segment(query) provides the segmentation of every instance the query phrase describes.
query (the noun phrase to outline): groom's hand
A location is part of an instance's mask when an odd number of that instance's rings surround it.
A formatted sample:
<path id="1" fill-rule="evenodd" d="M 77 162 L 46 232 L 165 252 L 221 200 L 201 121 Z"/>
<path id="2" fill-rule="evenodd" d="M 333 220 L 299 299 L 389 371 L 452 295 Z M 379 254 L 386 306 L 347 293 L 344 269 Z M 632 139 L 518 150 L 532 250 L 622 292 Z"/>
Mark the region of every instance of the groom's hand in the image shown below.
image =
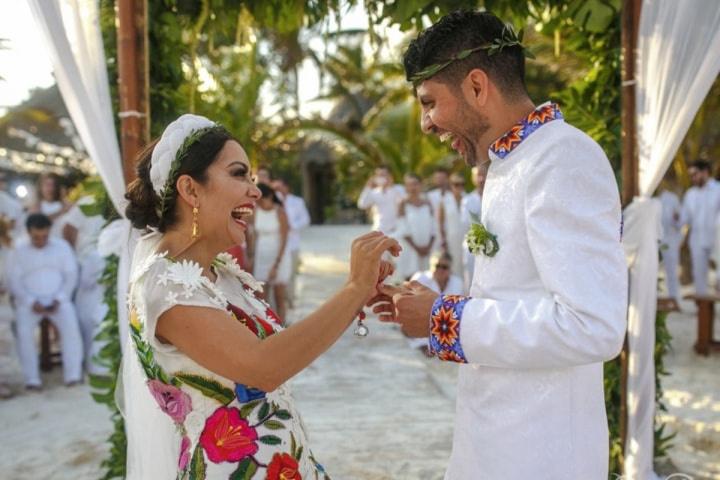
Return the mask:
<path id="1" fill-rule="evenodd" d="M 407 335 L 411 337 L 423 338 L 429 336 L 429 331 L 430 317 L 433 304 L 438 297 L 438 293 L 414 281 L 405 283 L 402 288 L 385 286 L 380 286 L 379 291 L 384 295 L 392 299 L 392 303 L 394 308 L 393 316 L 394 320 L 402 325 L 402 331 Z"/>

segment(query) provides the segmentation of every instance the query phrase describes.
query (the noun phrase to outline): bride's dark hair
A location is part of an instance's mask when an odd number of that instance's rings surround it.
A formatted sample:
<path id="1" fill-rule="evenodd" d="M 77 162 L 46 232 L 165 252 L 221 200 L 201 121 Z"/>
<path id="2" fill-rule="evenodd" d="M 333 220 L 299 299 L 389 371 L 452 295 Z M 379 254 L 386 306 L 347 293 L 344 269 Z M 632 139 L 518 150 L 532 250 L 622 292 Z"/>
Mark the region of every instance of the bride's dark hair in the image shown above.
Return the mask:
<path id="1" fill-rule="evenodd" d="M 219 153 L 228 140 L 238 141 L 223 127 L 219 126 L 208 131 L 191 144 L 182 156 L 174 177 L 168 180 L 169 190 L 161 213 L 161 200 L 154 190 L 150 177 L 150 173 L 152 153 L 159 139 L 154 140 L 139 154 L 137 162 L 137 177 L 128 187 L 125 197 L 129 202 L 125 212 L 126 216 L 131 222 L 134 227 L 140 229 L 155 228 L 161 232 L 165 232 L 167 228 L 172 226 L 177 220 L 176 206 L 177 194 L 175 183 L 180 175 L 188 175 L 203 185 L 207 180 L 207 169 L 217 158 Z"/>

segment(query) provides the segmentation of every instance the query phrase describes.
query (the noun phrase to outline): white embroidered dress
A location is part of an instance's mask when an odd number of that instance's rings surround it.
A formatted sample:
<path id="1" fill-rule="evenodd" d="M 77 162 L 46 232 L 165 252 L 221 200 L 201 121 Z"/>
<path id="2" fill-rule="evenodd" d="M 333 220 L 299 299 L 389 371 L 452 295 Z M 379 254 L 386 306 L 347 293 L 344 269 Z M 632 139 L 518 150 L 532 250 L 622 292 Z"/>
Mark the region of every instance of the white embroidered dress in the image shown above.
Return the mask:
<path id="1" fill-rule="evenodd" d="M 284 385 L 272 392 L 265 392 L 236 383 L 204 368 L 171 345 L 161 343 L 155 336 L 157 321 L 161 314 L 176 305 L 196 306 L 221 310 L 244 324 L 261 339 L 283 329 L 266 303 L 254 297 L 260 286 L 251 275 L 241 270 L 233 258 L 226 254 L 219 255 L 212 265 L 217 277 L 215 283 L 203 275 L 199 264 L 187 261 L 175 262 L 163 254 L 152 254 L 132 272 L 129 302 L 133 350 L 125 361 L 138 362 L 145 383 L 156 403 L 153 407 L 163 412 L 169 428 L 146 428 L 141 437 L 129 435 L 129 450 L 134 452 L 128 478 L 152 478 L 205 479 L 327 479 L 323 469 L 314 459 L 308 447 L 305 432 L 288 387 Z M 131 413 L 126 416 L 128 423 L 144 421 Z M 134 398 L 125 399 L 127 410 L 132 413 Z M 134 440 L 144 443 L 147 449 L 132 445 Z M 157 465 L 158 457 L 164 458 L 167 465 Z"/>
<path id="2" fill-rule="evenodd" d="M 432 309 L 430 346 L 440 359 L 462 363 L 459 374 L 453 447 L 445 479 L 529 480 L 606 480 L 608 475 L 608 433 L 603 390 L 603 362 L 618 355 L 625 336 L 627 299 L 627 269 L 620 241 L 621 212 L 617 186 L 610 164 L 599 146 L 582 132 L 564 122 L 557 105 L 545 103 L 492 145 L 481 219 L 488 231 L 496 235 L 500 249 L 494 257 L 478 255 L 470 296 L 439 296 Z"/>

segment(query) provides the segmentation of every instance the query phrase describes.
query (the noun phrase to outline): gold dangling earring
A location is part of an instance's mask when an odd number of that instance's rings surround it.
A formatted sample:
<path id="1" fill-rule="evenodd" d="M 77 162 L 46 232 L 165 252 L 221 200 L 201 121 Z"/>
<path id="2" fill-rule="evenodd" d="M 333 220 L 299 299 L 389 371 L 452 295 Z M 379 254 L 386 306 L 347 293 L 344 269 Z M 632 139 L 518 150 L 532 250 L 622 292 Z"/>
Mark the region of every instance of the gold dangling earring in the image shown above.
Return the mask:
<path id="1" fill-rule="evenodd" d="M 198 218 L 199 211 L 198 207 L 194 206 L 192 211 L 193 215 L 192 229 L 191 238 L 194 241 L 198 239 L 200 235 L 199 231 Z"/>

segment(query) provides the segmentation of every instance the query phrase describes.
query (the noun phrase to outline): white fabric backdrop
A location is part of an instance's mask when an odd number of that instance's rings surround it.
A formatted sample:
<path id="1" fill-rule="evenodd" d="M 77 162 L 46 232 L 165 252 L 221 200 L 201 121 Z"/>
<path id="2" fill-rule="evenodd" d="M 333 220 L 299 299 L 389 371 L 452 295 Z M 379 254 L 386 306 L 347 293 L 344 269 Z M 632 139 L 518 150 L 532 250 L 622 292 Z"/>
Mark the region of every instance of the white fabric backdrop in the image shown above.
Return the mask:
<path id="1" fill-rule="evenodd" d="M 653 469 L 653 434 L 655 385 L 654 380 L 654 354 L 660 219 L 658 201 L 649 199 L 668 169 L 693 119 L 720 70 L 720 3 L 716 0 L 644 0 L 640 18 L 636 72 L 637 111 L 640 195 L 625 211 L 626 232 L 624 242 L 630 273 L 630 302 L 628 316 L 629 365 L 628 380 L 628 428 L 625 455 L 625 479 L 642 480 L 656 478 Z"/>
<path id="2" fill-rule="evenodd" d="M 126 204 L 124 194 L 126 190 L 122 168 L 121 157 L 114 125 L 104 49 L 99 22 L 98 0 L 27 0 L 40 30 L 51 58 L 57 83 L 73 122 L 90 157 L 95 164 L 102 180 L 117 211 L 122 215 Z M 123 348 L 128 334 L 125 302 L 131 250 L 129 222 L 125 221 L 123 227 L 114 226 L 113 235 L 117 235 L 114 242 L 105 242 L 106 246 L 112 244 L 114 248 L 109 250 L 105 248 L 102 253 L 106 255 L 113 253 L 121 257 L 118 272 L 118 320 Z"/>

